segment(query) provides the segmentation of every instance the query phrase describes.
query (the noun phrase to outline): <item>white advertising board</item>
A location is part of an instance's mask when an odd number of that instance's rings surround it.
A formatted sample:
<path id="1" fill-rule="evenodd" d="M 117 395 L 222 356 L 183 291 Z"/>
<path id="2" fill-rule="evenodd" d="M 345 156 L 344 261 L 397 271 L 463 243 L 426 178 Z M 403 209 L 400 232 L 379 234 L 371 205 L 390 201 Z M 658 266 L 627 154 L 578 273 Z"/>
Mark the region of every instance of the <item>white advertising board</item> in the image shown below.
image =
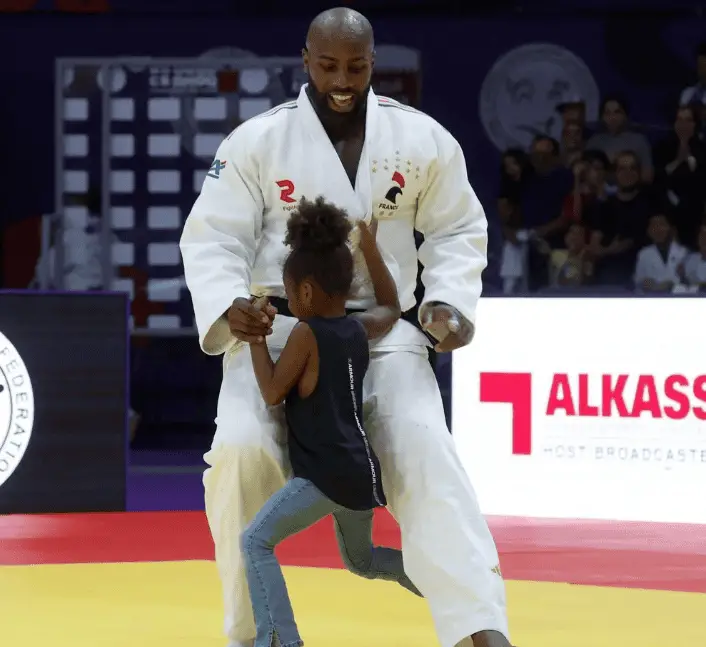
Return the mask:
<path id="1" fill-rule="evenodd" d="M 463 462 L 476 489 L 484 513 L 491 515 L 609 520 L 706 523 L 706 299 L 543 298 L 521 299 L 483 299 L 479 305 L 476 337 L 470 346 L 453 354 L 453 434 Z"/>

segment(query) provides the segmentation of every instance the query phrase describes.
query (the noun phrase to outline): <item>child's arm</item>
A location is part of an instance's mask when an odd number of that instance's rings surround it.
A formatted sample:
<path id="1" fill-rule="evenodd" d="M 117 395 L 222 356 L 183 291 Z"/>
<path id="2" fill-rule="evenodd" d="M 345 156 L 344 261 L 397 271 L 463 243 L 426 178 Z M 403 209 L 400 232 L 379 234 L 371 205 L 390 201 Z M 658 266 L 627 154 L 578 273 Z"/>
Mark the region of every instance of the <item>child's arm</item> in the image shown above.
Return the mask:
<path id="1" fill-rule="evenodd" d="M 374 232 L 370 230 L 364 222 L 360 220 L 358 224 L 360 231 L 360 249 L 364 256 L 373 285 L 377 305 L 364 312 L 354 315 L 363 325 L 369 339 L 374 339 L 382 336 L 390 330 L 400 317 L 401 313 L 396 285 L 389 271 L 384 262 L 376 241 Z"/>
<path id="2" fill-rule="evenodd" d="M 273 362 L 266 343 L 251 343 L 250 348 L 253 367 L 262 396 L 266 403 L 271 406 L 280 404 L 291 390 L 299 381 L 302 376 L 314 348 L 315 338 L 311 329 L 306 323 L 300 322 L 295 325 L 277 362 Z"/>

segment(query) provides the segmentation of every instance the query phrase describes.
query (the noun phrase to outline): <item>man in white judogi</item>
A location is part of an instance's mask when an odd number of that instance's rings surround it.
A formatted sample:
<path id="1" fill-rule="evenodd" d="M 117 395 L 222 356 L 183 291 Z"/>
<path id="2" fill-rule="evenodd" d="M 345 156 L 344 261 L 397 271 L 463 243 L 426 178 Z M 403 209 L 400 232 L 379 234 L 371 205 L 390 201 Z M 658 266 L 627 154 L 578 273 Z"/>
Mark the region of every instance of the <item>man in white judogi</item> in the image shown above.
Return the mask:
<path id="1" fill-rule="evenodd" d="M 424 267 L 425 300 L 419 312 L 427 330 L 435 332 L 438 351 L 451 351 L 470 342 L 486 259 L 487 225 L 484 212 L 468 182 L 463 154 L 455 139 L 430 117 L 370 91 L 374 51 L 371 25 L 363 16 L 349 9 L 333 9 L 317 17 L 310 28 L 303 54 L 309 80 L 296 101 L 281 105 L 240 125 L 221 145 L 180 239 L 187 284 L 191 292 L 202 349 L 209 354 L 225 353 L 223 381 L 217 410 L 217 428 L 204 475 L 206 511 L 215 546 L 225 605 L 225 629 L 232 645 L 251 645 L 255 630 L 238 538 L 265 501 L 289 477 L 281 409 L 267 408 L 260 395 L 247 349 L 238 343 L 270 333 L 269 349 L 281 349 L 296 320 L 286 316 L 281 265 L 287 253 L 283 241 L 288 215 L 303 195 L 311 199 L 320 195 L 346 209 L 352 219 L 378 220 L 378 241 L 396 281 L 403 310 L 413 309 L 417 266 L 414 227 L 426 236 L 418 256 Z M 366 426 L 381 463 L 390 508 L 400 526 L 406 572 L 428 600 L 442 646 L 509 647 L 505 597 L 496 548 L 446 426 L 440 394 L 427 358 L 428 340 L 419 327 L 402 320 L 371 348 L 371 363 L 365 382 Z M 364 309 L 375 301 L 363 260 L 356 253 L 357 267 L 350 309 Z M 251 296 L 266 294 L 280 311 L 273 321 L 253 307 Z"/>

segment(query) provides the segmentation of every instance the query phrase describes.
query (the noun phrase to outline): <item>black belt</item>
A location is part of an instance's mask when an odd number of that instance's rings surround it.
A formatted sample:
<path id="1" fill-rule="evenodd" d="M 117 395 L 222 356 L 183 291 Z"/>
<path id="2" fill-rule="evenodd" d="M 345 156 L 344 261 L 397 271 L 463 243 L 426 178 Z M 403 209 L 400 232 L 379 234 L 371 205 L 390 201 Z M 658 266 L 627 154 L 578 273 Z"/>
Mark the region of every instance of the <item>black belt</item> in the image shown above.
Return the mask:
<path id="1" fill-rule="evenodd" d="M 423 330 L 418 320 L 418 308 L 416 307 L 402 313 L 401 318 L 414 326 L 422 332 L 434 347 L 438 342 L 435 338 Z M 280 315 L 290 317 L 294 317 L 289 308 L 287 299 L 279 297 L 274 297 L 270 296 L 268 299 L 271 305 L 275 307 Z M 356 314 L 365 311 L 360 309 L 346 309 L 346 315 Z"/>
<path id="2" fill-rule="evenodd" d="M 294 316 L 289 308 L 287 299 L 279 297 L 275 297 L 269 296 L 268 300 L 271 305 L 275 307 L 280 315 L 290 317 L 294 317 Z M 357 309 L 346 309 L 346 315 L 349 315 L 362 312 L 365 310 Z"/>

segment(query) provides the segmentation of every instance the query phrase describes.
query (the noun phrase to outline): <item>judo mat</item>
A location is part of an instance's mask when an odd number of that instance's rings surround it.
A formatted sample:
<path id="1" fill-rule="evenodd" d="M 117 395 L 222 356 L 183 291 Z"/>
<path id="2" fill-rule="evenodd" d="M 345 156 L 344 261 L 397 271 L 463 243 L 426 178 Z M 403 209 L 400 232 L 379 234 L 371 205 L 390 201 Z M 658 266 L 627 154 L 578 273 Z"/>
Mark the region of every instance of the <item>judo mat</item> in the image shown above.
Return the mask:
<path id="1" fill-rule="evenodd" d="M 212 557 L 213 550 L 203 512 L 14 516 L 0 517 L 0 590 L 2 594 L 2 644 L 11 647 L 175 647 L 183 646 L 224 647 L 219 583 Z M 520 647 L 659 647 L 666 645 L 706 645 L 706 526 L 512 519 L 490 519 L 501 554 L 502 569 L 507 581 L 509 611 L 513 642 Z M 330 521 L 326 520 L 282 544 L 280 552 L 301 633 L 308 647 L 347 646 L 426 647 L 438 645 L 426 604 L 392 583 L 361 580 L 341 569 Z M 395 524 L 384 512 L 376 518 L 376 541 L 399 546 Z"/>

